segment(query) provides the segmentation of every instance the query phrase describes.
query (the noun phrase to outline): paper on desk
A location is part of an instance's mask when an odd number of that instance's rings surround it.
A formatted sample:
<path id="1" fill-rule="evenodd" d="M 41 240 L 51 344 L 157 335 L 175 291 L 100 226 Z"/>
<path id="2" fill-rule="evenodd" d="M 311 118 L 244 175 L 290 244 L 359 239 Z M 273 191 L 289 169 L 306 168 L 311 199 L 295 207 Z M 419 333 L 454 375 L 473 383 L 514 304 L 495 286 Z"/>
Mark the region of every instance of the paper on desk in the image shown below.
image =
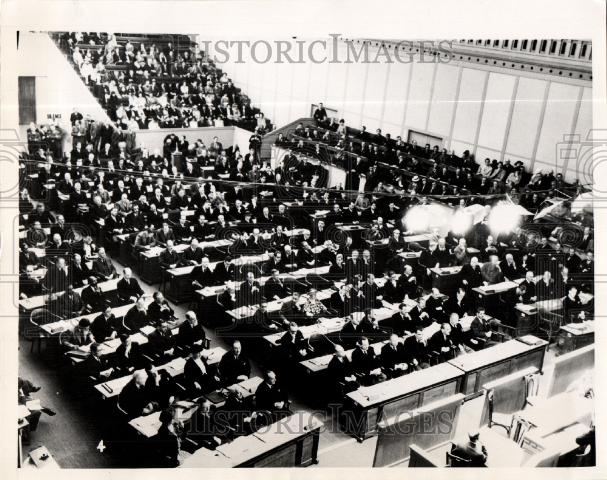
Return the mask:
<path id="1" fill-rule="evenodd" d="M 26 402 L 26 406 L 29 411 L 37 411 L 42 409 L 40 399 L 35 399 Z"/>
<path id="2" fill-rule="evenodd" d="M 146 325 L 146 326 L 140 328 L 141 333 L 142 333 L 145 335 L 150 335 L 155 329 L 154 327 L 150 325 Z"/>

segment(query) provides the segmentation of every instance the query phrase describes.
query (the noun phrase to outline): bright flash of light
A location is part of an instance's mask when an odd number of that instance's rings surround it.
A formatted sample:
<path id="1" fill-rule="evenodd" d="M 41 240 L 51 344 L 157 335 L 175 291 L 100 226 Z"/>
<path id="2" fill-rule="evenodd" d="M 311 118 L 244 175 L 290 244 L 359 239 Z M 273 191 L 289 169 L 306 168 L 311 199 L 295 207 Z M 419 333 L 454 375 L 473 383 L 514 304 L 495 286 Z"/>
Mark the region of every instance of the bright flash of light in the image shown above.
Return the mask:
<path id="1" fill-rule="evenodd" d="M 407 230 L 414 232 L 423 232 L 428 230 L 429 224 L 429 216 L 426 210 L 423 206 L 415 206 L 410 209 L 406 214 L 404 218 L 404 222 L 406 226 Z"/>
<path id="2" fill-rule="evenodd" d="M 451 231 L 456 235 L 460 235 L 464 234 L 471 228 L 472 224 L 472 216 L 469 214 L 461 210 L 457 210 L 453 215 L 451 219 Z"/>
<path id="3" fill-rule="evenodd" d="M 521 219 L 521 215 L 519 210 L 516 205 L 503 204 L 499 204 L 493 207 L 489 215 L 488 221 L 490 229 L 493 233 L 502 233 L 514 231 L 519 226 Z"/>

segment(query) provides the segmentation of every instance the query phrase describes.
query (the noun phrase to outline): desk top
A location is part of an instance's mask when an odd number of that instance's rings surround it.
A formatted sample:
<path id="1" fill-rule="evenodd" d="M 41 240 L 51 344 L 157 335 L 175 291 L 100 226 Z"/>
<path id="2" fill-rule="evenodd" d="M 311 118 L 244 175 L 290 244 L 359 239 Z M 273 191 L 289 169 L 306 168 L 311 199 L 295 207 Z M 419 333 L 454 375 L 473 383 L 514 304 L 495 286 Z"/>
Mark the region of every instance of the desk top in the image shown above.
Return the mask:
<path id="1" fill-rule="evenodd" d="M 334 355 L 332 352 L 328 354 L 315 358 L 311 358 L 301 361 L 300 363 L 308 372 L 313 373 L 319 372 L 325 370 L 330 362 Z M 423 336 L 426 341 L 436 332 L 440 330 L 440 324 L 434 322 L 423 330 Z M 370 345 L 375 351 L 378 356 L 381 352 L 381 348 L 389 341 L 385 340 L 383 341 L 377 342 Z M 351 360 L 351 356 L 354 349 L 346 350 L 346 354 Z"/>
<path id="2" fill-rule="evenodd" d="M 529 335 L 525 337 L 538 342 L 533 346 L 518 340 L 510 340 L 485 349 L 461 355 L 447 362 L 465 372 L 470 372 L 486 366 L 491 365 L 535 349 L 541 346 L 545 348 L 548 342 Z"/>
<path id="3" fill-rule="evenodd" d="M 565 325 L 561 326 L 560 329 L 568 334 L 574 335 L 575 336 L 579 335 L 594 334 L 595 328 L 594 321 L 591 320 L 580 323 L 572 323 Z"/>
<path id="4" fill-rule="evenodd" d="M 577 423 L 584 423 L 589 424 L 594 410 L 594 403 L 593 399 L 586 398 L 574 392 L 565 392 L 549 398 L 534 399 L 534 405 L 530 406 L 516 414 L 520 419 L 525 420 L 537 429 L 534 433 L 535 438 L 544 438 Z"/>
<path id="5" fill-rule="evenodd" d="M 104 398 L 110 398 L 118 396 L 124 387 L 132 378 L 132 372 L 131 374 L 120 377 L 95 385 L 95 389 L 101 393 Z M 186 361 L 186 358 L 182 357 L 178 357 L 162 365 L 156 367 L 157 370 L 164 369 L 172 377 L 182 375 Z M 203 351 L 203 355 L 207 357 L 207 364 L 212 365 L 218 363 L 226 350 L 220 346 Z M 106 390 L 106 386 L 112 391 Z"/>
<path id="6" fill-rule="evenodd" d="M 95 318 L 99 316 L 102 312 L 99 311 L 76 317 L 69 319 L 61 320 L 43 325 L 39 327 L 46 333 L 50 335 L 56 335 L 75 327 L 81 319 L 87 319 L 93 322 Z M 123 305 L 119 307 L 112 308 L 112 312 L 117 319 L 125 316 L 128 311 L 136 304 L 131 302 L 131 304 Z M 145 297 L 146 306 L 149 306 L 152 302 L 152 297 Z"/>
<path id="7" fill-rule="evenodd" d="M 323 422 L 306 412 L 300 410 L 286 420 L 282 420 L 250 435 L 238 437 L 232 442 L 221 445 L 214 452 L 204 448 L 200 449 L 183 461 L 181 467 L 199 467 L 232 468 L 259 457 L 283 445 L 306 435 L 322 427 Z"/>
<path id="8" fill-rule="evenodd" d="M 343 318 L 337 318 L 321 318 L 316 324 L 300 327 L 299 330 L 305 339 L 309 338 L 313 335 L 318 334 L 327 334 L 340 331 L 347 321 Z M 278 342 L 285 333 L 285 331 L 275 333 L 262 337 L 273 346 L 279 346 Z"/>
<path id="9" fill-rule="evenodd" d="M 18 300 L 21 308 L 29 311 L 38 308 L 42 307 L 49 303 L 49 295 L 41 295 Z M 99 281 L 98 285 L 103 293 L 107 292 L 112 291 L 117 289 L 117 285 L 120 279 L 121 278 L 118 278 L 100 282 Z M 81 294 L 86 286 L 85 286 L 74 289 L 75 292 Z"/>
<path id="10" fill-rule="evenodd" d="M 156 434 L 160 426 L 160 418 L 159 420 L 160 411 L 156 411 L 151 414 L 142 416 L 132 419 L 129 423 L 135 430 L 146 437 L 150 438 Z M 243 394 L 243 398 L 247 398 L 254 394 L 258 386 L 264 380 L 259 377 L 253 377 L 246 380 L 227 387 L 227 390 L 240 390 Z M 188 421 L 198 409 L 198 403 L 193 401 L 185 401 L 179 409 L 177 413 L 179 421 Z"/>
<path id="11" fill-rule="evenodd" d="M 437 384 L 444 383 L 462 376 L 462 371 L 448 363 L 443 363 L 374 385 L 367 387 L 362 387 L 346 395 L 362 408 L 368 408 L 374 405 L 380 404 L 395 398 L 408 395 L 418 391 L 423 390 Z"/>
<path id="12" fill-rule="evenodd" d="M 452 266 L 450 267 L 443 267 L 437 268 L 435 267 L 430 269 L 431 271 L 437 275 L 442 276 L 446 276 L 458 274 L 461 271 L 462 267 L 460 266 Z"/>

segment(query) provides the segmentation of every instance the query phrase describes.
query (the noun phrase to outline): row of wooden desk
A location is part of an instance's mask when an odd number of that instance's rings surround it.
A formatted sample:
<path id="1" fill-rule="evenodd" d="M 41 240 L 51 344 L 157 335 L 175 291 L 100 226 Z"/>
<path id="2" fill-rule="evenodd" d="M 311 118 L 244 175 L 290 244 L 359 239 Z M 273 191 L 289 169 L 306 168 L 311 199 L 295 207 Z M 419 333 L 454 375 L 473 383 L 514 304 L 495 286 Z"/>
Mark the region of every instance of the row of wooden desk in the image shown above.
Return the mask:
<path id="1" fill-rule="evenodd" d="M 378 424 L 382 420 L 403 411 L 415 409 L 432 401 L 460 392 L 470 398 L 480 391 L 483 384 L 530 366 L 537 367 L 541 372 L 543 365 L 547 342 L 532 336 L 527 336 L 519 339 L 512 340 L 478 351 L 461 355 L 446 362 L 368 387 L 362 387 L 346 395 L 345 411 L 349 413 L 344 419 L 348 430 L 361 441 L 376 433 Z"/>

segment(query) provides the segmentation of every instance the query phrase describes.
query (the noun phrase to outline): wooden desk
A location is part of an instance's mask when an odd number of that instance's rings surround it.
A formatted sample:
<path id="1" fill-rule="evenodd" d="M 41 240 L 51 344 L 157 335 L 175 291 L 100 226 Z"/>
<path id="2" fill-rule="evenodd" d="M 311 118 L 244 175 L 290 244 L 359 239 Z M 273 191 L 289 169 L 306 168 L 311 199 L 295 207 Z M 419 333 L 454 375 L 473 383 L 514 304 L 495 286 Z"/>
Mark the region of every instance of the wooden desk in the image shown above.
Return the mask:
<path id="1" fill-rule="evenodd" d="M 530 366 L 536 367 L 541 373 L 543 365 L 547 342 L 531 335 L 521 338 L 535 344 L 530 345 L 518 339 L 505 342 L 474 352 L 461 355 L 447 362 L 456 367 L 465 374 L 461 386 L 461 393 L 472 395 L 480 391 L 484 384 Z"/>
<path id="2" fill-rule="evenodd" d="M 450 266 L 452 267 L 432 268 L 430 269 L 432 277 L 432 287 L 438 288 L 441 293 L 452 294 L 456 289 L 459 282 L 459 273 L 463 267 L 459 266 Z"/>
<path id="3" fill-rule="evenodd" d="M 40 328 L 47 336 L 55 336 L 75 327 L 81 319 L 87 319 L 93 322 L 95 318 L 99 316 L 102 312 L 94 312 L 89 314 L 45 324 L 40 326 Z M 112 312 L 117 319 L 123 318 L 127 313 L 136 303 L 131 304 L 124 305 L 112 309 Z M 148 307 L 152 301 L 152 297 L 146 297 L 145 302 Z"/>
<path id="4" fill-rule="evenodd" d="M 565 392 L 549 398 L 536 399 L 532 405 L 514 415 L 515 426 L 524 425 L 529 427 L 520 430 L 515 428 L 515 432 L 520 431 L 523 437 L 522 446 L 525 450 L 535 453 L 544 450 L 550 442 L 555 440 L 553 436 L 577 424 L 582 424 L 588 427 L 594 416 L 594 400 L 582 396 L 576 392 Z"/>
<path id="5" fill-rule="evenodd" d="M 214 451 L 203 448 L 197 451 L 183 461 L 181 467 L 198 468 L 202 467 L 217 468 L 238 468 L 303 467 L 318 463 L 318 453 L 320 430 L 323 425 L 321 421 L 306 412 L 300 411 L 287 419 L 277 422 L 250 435 L 238 437 L 233 441 L 220 446 Z"/>
<path id="6" fill-rule="evenodd" d="M 165 292 L 166 297 L 175 303 L 181 303 L 190 299 L 194 292 L 191 275 L 194 265 L 190 265 L 165 270 L 168 283 L 168 287 Z M 269 258 L 269 254 L 261 254 L 263 255 L 247 256 L 240 257 L 229 263 L 238 266 L 266 262 Z M 209 266 L 212 271 L 220 261 L 210 262 Z"/>
<path id="7" fill-rule="evenodd" d="M 593 320 L 580 323 L 573 323 L 561 326 L 556 341 L 557 350 L 556 355 L 561 355 L 594 343 L 595 338 L 594 331 L 595 329 Z"/>
<path id="8" fill-rule="evenodd" d="M 131 374 L 111 380 L 95 385 L 95 389 L 102 395 L 103 399 L 107 399 L 117 397 L 121 392 L 124 387 L 132 378 Z M 178 357 L 156 368 L 166 370 L 171 377 L 175 377 L 183 374 L 186 358 L 182 357 Z M 203 350 L 203 356 L 206 356 L 208 365 L 213 365 L 218 363 L 226 352 L 225 348 L 219 347 L 215 347 L 208 350 Z"/>
<path id="9" fill-rule="evenodd" d="M 139 416 L 129 421 L 129 425 L 135 429 L 137 433 L 147 438 L 153 437 L 157 433 L 160 426 L 160 411 L 156 411 L 151 414 Z M 240 391 L 244 400 L 253 396 L 257 388 L 264 380 L 259 377 L 252 377 L 244 381 L 237 383 L 226 388 L 226 390 L 232 391 L 236 390 Z M 191 419 L 194 414 L 198 409 L 198 403 L 195 401 L 185 401 L 188 407 L 179 409 L 177 415 L 178 420 L 182 422 L 186 422 Z M 215 392 L 225 399 L 221 403 L 214 402 L 215 406 L 219 407 L 224 404 L 227 397 L 222 391 Z"/>
<path id="10" fill-rule="evenodd" d="M 345 410 L 350 415 L 344 415 L 343 421 L 346 431 L 361 441 L 377 433 L 378 422 L 396 415 L 404 411 L 413 410 L 436 400 L 456 394 L 460 391 L 460 384 L 464 376 L 461 370 L 448 363 L 443 363 L 396 378 L 368 387 L 362 387 L 346 395 Z"/>
<path id="11" fill-rule="evenodd" d="M 43 307 L 49 303 L 49 295 L 38 295 L 40 296 L 31 297 L 19 300 L 19 305 L 22 312 L 26 312 L 28 313 L 37 308 Z M 103 293 L 108 293 L 117 290 L 117 285 L 120 279 L 118 278 L 98 283 L 98 285 Z M 74 291 L 81 294 L 85 286 L 74 289 Z"/>

